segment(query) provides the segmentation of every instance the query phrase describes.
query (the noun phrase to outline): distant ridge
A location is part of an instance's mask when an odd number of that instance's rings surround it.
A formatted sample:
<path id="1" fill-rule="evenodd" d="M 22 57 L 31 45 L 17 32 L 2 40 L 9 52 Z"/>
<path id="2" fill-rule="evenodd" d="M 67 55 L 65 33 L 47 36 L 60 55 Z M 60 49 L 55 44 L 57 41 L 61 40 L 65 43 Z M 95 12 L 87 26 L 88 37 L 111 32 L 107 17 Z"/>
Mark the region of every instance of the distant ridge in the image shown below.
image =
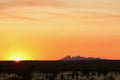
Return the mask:
<path id="1" fill-rule="evenodd" d="M 104 59 L 91 57 L 86 58 L 88 57 L 75 56 L 71 57 L 73 56 L 67 55 L 69 56 L 66 56 L 60 60 L 106 60 Z"/>

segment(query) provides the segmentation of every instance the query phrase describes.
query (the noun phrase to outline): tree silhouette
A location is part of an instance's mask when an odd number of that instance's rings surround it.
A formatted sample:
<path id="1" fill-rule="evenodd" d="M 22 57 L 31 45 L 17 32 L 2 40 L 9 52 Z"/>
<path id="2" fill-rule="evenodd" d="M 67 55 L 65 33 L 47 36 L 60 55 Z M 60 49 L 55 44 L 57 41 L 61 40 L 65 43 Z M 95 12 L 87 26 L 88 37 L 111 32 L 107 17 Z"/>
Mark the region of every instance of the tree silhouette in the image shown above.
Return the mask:
<path id="1" fill-rule="evenodd" d="M 22 80 L 20 78 L 16 77 L 11 77 L 13 78 L 9 78 L 6 80 Z"/>
<path id="2" fill-rule="evenodd" d="M 103 80 L 116 80 L 112 75 L 110 76 Z"/>

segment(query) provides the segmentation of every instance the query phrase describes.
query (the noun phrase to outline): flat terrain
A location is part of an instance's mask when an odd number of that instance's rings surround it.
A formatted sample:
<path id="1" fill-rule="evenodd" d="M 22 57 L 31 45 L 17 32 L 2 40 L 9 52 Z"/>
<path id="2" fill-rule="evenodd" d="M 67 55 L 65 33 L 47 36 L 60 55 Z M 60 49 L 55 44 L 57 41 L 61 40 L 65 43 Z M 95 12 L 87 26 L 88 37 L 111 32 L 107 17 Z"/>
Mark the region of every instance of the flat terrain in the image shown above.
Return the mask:
<path id="1" fill-rule="evenodd" d="M 120 72 L 120 60 L 80 60 L 78 61 L 22 61 L 18 62 L 12 61 L 0 61 L 0 73 L 4 72 L 11 73 L 11 72 L 18 73 L 31 73 L 35 71 L 40 72 L 54 72 L 69 71 L 83 71 L 88 72 L 86 71 L 90 72 L 89 71 L 106 72 L 112 71 L 116 72 Z"/>

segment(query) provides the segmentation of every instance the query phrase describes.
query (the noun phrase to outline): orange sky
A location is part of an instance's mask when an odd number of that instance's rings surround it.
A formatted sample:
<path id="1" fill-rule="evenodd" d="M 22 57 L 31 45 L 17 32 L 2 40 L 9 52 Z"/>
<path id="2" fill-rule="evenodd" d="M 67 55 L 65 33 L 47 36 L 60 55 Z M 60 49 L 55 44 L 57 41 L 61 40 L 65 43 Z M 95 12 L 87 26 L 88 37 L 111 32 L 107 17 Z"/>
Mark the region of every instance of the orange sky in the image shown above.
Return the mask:
<path id="1" fill-rule="evenodd" d="M 9 60 L 13 59 L 18 56 L 22 57 L 22 59 L 43 60 L 54 60 L 59 59 L 67 55 L 71 55 L 74 56 L 78 55 L 86 57 L 98 57 L 110 59 L 120 59 L 120 0 L 66 0 L 0 0 L 0 56 L 1 54 L 0 59 L 3 60 Z"/>

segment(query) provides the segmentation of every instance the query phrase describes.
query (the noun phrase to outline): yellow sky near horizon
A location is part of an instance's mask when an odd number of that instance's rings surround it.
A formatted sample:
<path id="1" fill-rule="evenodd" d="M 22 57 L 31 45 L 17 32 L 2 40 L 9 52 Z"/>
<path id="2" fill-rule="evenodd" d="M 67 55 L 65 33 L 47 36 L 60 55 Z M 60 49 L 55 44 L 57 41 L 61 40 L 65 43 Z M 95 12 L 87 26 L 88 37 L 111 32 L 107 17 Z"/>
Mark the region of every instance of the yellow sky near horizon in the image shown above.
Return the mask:
<path id="1" fill-rule="evenodd" d="M 0 59 L 3 60 L 13 59 L 14 56 L 18 54 L 19 57 L 21 53 L 21 56 L 30 56 L 28 57 L 24 57 L 23 59 L 37 60 L 54 59 L 54 60 L 59 59 L 67 55 L 73 55 L 71 56 L 79 55 L 87 57 L 98 57 L 112 59 L 120 59 L 120 5 L 120 1 L 118 0 L 83 0 L 85 1 L 79 0 L 0 0 L 0 51 L 1 55 Z"/>

